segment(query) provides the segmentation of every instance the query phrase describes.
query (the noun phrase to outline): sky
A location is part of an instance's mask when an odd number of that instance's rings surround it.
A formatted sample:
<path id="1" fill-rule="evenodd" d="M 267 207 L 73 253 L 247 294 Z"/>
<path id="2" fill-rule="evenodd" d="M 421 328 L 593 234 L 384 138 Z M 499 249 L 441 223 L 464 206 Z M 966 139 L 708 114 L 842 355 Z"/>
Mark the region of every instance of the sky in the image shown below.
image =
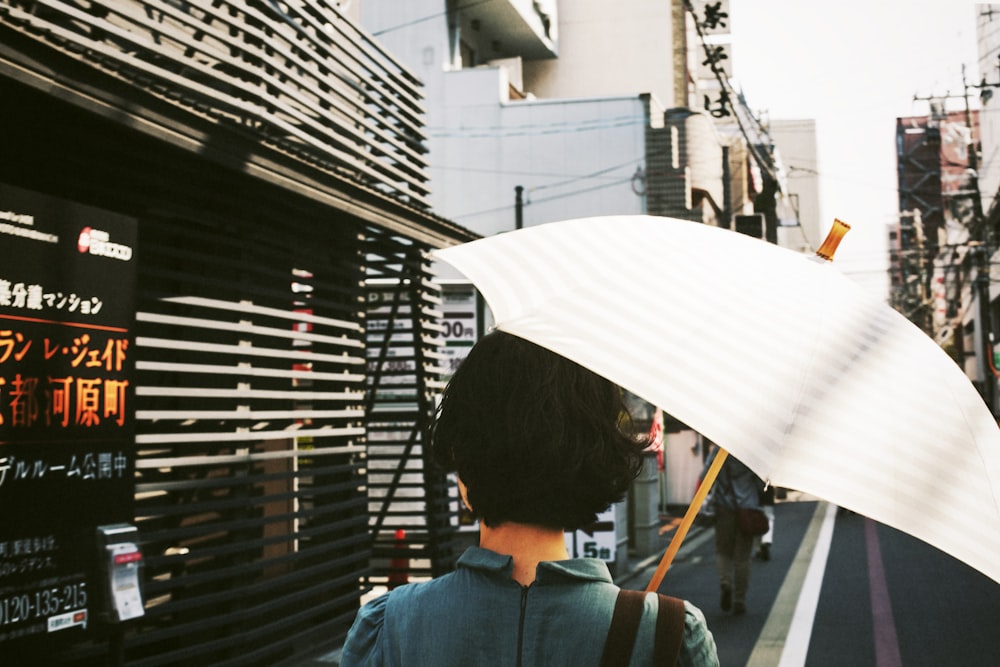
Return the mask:
<path id="1" fill-rule="evenodd" d="M 962 64 L 969 84 L 980 81 L 976 58 L 976 4 L 967 0 L 838 0 L 834 2 L 812 2 L 800 0 L 730 0 L 733 80 L 753 111 L 765 111 L 771 119 L 815 119 L 817 127 L 818 165 L 796 163 L 794 155 L 782 155 L 785 163 L 818 170 L 820 177 L 820 213 L 824 234 L 836 217 L 852 225 L 834 260 L 839 268 L 878 296 L 885 296 L 887 263 L 886 226 L 898 216 L 895 146 L 895 118 L 928 114 L 927 102 L 914 101 L 914 96 L 962 95 Z M 962 99 L 954 99 L 948 108 L 964 109 Z M 977 91 L 972 91 L 973 108 L 977 108 Z M 996 80 L 997 73 L 987 72 L 989 79 Z"/>

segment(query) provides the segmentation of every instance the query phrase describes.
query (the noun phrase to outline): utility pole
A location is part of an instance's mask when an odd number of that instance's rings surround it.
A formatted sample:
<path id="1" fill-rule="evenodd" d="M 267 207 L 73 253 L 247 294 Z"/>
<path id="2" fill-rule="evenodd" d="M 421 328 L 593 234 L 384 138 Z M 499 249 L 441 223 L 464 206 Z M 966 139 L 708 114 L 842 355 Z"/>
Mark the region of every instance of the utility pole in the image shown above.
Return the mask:
<path id="1" fill-rule="evenodd" d="M 523 194 L 524 188 L 520 184 L 515 187 L 515 229 L 523 229 Z"/>
<path id="2" fill-rule="evenodd" d="M 979 165 L 977 143 L 975 138 L 969 99 L 969 86 L 966 81 L 966 68 L 963 63 L 962 68 L 963 97 L 966 126 L 969 131 L 970 145 L 968 151 L 968 165 L 971 172 L 972 183 L 973 215 L 979 229 L 980 239 L 988 251 L 992 247 L 990 235 L 984 214 L 979 184 Z"/>
<path id="3" fill-rule="evenodd" d="M 966 79 L 966 69 L 963 63 L 962 76 L 965 123 L 969 133 L 968 162 L 973 213 L 973 240 L 969 243 L 977 263 L 977 275 L 974 287 L 978 307 L 977 322 L 980 334 L 978 372 L 982 379 L 982 395 L 992 415 L 996 416 L 997 378 L 993 371 L 993 363 L 994 351 L 992 339 L 992 322 L 989 283 L 990 279 L 989 266 L 992 253 L 992 237 L 983 209 L 978 177 L 979 161 L 976 136 L 969 100 L 969 88 L 1000 87 L 1000 84 L 989 84 L 969 85 Z M 942 97 L 932 98 L 920 98 L 914 95 L 914 100 L 941 99 L 957 97 L 947 94 Z"/>
<path id="4" fill-rule="evenodd" d="M 994 370 L 990 297 L 990 288 L 989 252 L 987 247 L 977 243 L 974 249 L 977 262 L 976 287 L 978 306 L 979 331 L 981 339 L 981 347 L 984 351 L 984 357 L 981 364 L 983 397 L 991 413 L 996 416 L 997 379 Z"/>
<path id="5" fill-rule="evenodd" d="M 983 397 L 991 413 L 996 417 L 997 378 L 994 372 L 994 350 L 992 338 L 992 323 L 990 295 L 990 261 L 992 254 L 992 240 L 988 222 L 984 214 L 979 184 L 979 165 L 977 143 L 975 136 L 969 101 L 969 86 L 966 80 L 966 68 L 963 63 L 962 70 L 963 96 L 966 125 L 969 131 L 970 143 L 968 154 L 968 161 L 971 177 L 974 218 L 979 232 L 980 246 L 974 250 L 977 254 L 977 271 L 976 288 L 978 305 L 978 315 L 983 356 L 980 364 L 983 381 Z M 985 80 L 980 87 L 986 86 Z"/>
<path id="6" fill-rule="evenodd" d="M 933 336 L 933 315 L 928 290 L 928 278 L 925 237 L 921 212 L 918 208 L 907 211 L 901 211 L 898 216 L 900 220 L 900 238 L 906 227 L 901 220 L 908 218 L 912 218 L 912 228 L 916 243 L 916 293 L 911 301 L 910 295 L 911 287 L 909 268 L 911 263 L 910 252 L 900 251 L 899 264 L 902 271 L 902 293 L 900 307 L 909 320 L 914 313 L 919 313 L 919 322 L 914 321 L 929 336 Z M 914 299 L 917 305 L 911 308 Z"/>

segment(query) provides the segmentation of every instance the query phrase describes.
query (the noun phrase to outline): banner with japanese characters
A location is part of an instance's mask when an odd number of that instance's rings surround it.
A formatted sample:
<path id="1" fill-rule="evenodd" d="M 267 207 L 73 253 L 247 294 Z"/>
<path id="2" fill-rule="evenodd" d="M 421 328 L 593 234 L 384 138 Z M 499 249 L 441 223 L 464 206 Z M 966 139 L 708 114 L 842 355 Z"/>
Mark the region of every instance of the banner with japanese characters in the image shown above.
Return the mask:
<path id="1" fill-rule="evenodd" d="M 702 101 L 701 105 L 705 112 L 718 120 L 731 116 L 732 100 L 724 82 L 733 79 L 733 47 L 731 39 L 729 1 L 725 0 L 695 0 L 687 5 L 696 26 L 699 39 L 692 42 L 696 86 Z"/>
<path id="2" fill-rule="evenodd" d="M 0 643 L 23 637 L 84 628 L 92 621 L 93 587 L 88 569 L 96 555 L 96 526 L 133 520 L 135 450 L 133 377 L 137 223 L 134 219 L 84 205 L 0 184 Z"/>

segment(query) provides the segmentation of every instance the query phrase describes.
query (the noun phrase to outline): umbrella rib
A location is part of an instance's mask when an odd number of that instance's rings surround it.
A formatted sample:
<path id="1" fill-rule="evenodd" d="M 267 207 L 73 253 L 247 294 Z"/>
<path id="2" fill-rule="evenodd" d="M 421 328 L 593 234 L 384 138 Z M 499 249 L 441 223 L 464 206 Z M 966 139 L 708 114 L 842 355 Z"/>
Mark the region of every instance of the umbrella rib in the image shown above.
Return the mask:
<path id="1" fill-rule="evenodd" d="M 789 412 L 789 417 L 784 427 L 781 440 L 779 441 L 777 455 L 771 459 L 779 462 L 783 460 L 785 450 L 789 441 L 789 436 L 796 426 L 797 418 L 800 412 L 800 407 L 804 404 L 809 377 L 811 377 L 818 363 L 818 352 L 823 346 L 817 343 L 810 354 L 805 371 L 801 373 L 796 398 Z M 816 329 L 817 340 L 825 330 L 824 324 L 828 321 L 828 316 L 824 314 Z M 764 478 L 765 484 L 770 486 L 774 470 L 772 468 Z"/>

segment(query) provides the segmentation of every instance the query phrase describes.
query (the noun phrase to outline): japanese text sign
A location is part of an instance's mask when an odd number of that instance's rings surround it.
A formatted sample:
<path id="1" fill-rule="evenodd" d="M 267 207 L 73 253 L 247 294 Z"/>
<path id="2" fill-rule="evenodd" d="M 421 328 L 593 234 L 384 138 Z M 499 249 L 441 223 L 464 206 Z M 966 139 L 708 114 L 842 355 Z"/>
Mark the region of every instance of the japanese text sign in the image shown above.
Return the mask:
<path id="1" fill-rule="evenodd" d="M 87 564 L 92 560 L 96 525 L 133 519 L 134 475 L 133 341 L 136 222 L 128 217 L 0 184 L 0 642 L 71 628 L 85 628 L 88 622 Z"/>

